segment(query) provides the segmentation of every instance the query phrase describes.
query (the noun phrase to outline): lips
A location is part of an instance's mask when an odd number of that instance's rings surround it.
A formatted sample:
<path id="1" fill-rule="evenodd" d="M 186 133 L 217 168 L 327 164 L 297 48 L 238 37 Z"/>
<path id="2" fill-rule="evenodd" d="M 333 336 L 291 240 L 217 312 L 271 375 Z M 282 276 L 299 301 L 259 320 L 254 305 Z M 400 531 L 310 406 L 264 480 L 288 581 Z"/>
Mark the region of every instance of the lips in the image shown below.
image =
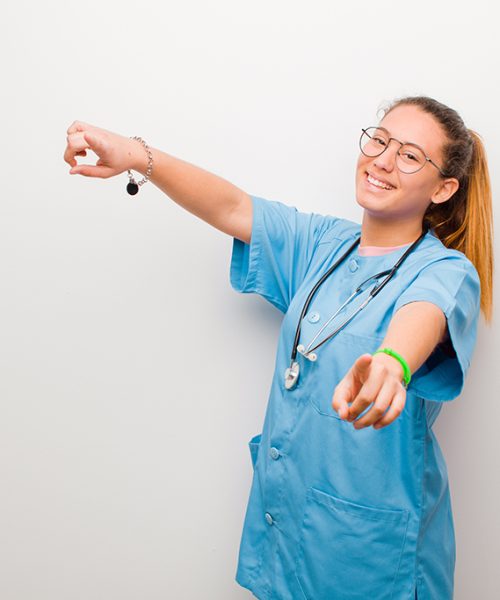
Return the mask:
<path id="1" fill-rule="evenodd" d="M 397 187 L 393 185 L 393 184 L 366 171 L 365 174 L 365 179 L 366 183 L 370 186 L 371 189 L 375 188 L 380 190 L 385 189 L 385 191 L 391 191 L 395 189 Z M 391 187 L 390 189 L 383 188 L 372 183 L 368 181 L 368 176 L 369 176 Z"/>

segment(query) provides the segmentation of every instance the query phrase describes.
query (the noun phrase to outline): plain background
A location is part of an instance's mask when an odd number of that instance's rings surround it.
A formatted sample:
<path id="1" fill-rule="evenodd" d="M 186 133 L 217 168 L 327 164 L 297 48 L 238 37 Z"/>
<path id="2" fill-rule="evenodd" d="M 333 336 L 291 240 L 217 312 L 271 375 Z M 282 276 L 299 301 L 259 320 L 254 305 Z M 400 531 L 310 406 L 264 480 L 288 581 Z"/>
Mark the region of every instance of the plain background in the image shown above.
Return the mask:
<path id="1" fill-rule="evenodd" d="M 84 3 L 21 1 L 4 6 L 2 34 L 2 190 L 0 208 L 0 565 L 1 600 L 240 600 L 252 595 L 234 582 L 239 542 L 252 474 L 248 440 L 262 428 L 282 314 L 257 296 L 235 294 L 228 281 L 232 239 L 185 211 L 149 182 L 134 198 L 126 193 L 127 174 L 104 181 L 70 174 L 63 157 L 68 126 L 78 119 L 128 136 L 140 135 L 151 145 L 223 176 L 248 192 L 312 211 L 361 221 L 361 212 L 354 195 L 354 178 L 360 128 L 376 124 L 382 104 L 405 94 L 427 94 L 451 106 L 482 136 L 488 153 L 495 204 L 498 198 L 499 125 L 498 119 L 500 42 L 491 2 L 358 2 L 337 6 L 332 2 L 261 1 L 105 2 L 88 0 Z M 487 328 L 481 316 L 477 346 L 462 396 L 445 406 L 434 428 L 448 463 L 457 541 L 456 600 L 498 598 L 499 475 L 498 462 L 499 378 L 493 340 L 499 324 Z M 96 162 L 91 153 L 78 162 Z"/>

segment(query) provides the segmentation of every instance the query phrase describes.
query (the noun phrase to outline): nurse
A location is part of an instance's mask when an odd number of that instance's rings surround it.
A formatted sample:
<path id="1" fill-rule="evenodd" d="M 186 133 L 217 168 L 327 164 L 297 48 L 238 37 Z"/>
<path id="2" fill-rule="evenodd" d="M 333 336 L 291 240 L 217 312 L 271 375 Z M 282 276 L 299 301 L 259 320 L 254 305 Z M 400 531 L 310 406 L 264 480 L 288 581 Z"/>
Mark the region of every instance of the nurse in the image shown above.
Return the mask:
<path id="1" fill-rule="evenodd" d="M 181 206 L 233 237 L 229 282 L 237 292 L 259 294 L 284 314 L 276 354 L 275 368 L 263 428 L 249 443 L 254 472 L 241 540 L 236 580 L 261 600 L 452 600 L 455 559 L 454 527 L 446 465 L 432 427 L 443 403 L 460 395 L 474 350 L 480 309 L 490 322 L 492 305 L 492 206 L 486 155 L 479 135 L 466 127 L 457 112 L 430 97 L 400 97 L 388 106 L 380 123 L 361 128 L 356 169 L 356 200 L 364 210 L 361 224 L 336 216 L 302 212 L 284 203 L 250 195 L 217 176 L 149 146 L 140 138 L 133 140 L 76 120 L 69 128 L 64 158 L 72 167 L 70 172 L 92 177 L 110 177 L 128 170 L 130 194 L 149 179 Z M 84 155 L 89 147 L 100 157 L 96 165 L 77 165 L 75 157 Z M 367 304 L 370 294 L 392 271 L 392 275 Z M 136 182 L 130 170 L 141 172 L 143 180 Z"/>

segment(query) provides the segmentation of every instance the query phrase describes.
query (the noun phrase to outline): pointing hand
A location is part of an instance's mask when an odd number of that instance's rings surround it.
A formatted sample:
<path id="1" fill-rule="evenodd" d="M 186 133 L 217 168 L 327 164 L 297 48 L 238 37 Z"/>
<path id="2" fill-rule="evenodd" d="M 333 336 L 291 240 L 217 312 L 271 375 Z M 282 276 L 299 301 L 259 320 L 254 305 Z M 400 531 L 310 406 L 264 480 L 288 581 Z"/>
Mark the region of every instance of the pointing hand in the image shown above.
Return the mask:
<path id="1" fill-rule="evenodd" d="M 359 357 L 345 376 L 336 387 L 333 397 L 332 405 L 342 419 L 354 422 L 353 426 L 357 429 L 372 425 L 377 429 L 390 424 L 397 418 L 404 408 L 406 400 L 406 390 L 402 382 L 403 372 L 400 364 L 392 357 L 382 353 L 374 355 L 364 354 Z M 370 404 L 373 406 L 358 420 L 354 421 Z"/>

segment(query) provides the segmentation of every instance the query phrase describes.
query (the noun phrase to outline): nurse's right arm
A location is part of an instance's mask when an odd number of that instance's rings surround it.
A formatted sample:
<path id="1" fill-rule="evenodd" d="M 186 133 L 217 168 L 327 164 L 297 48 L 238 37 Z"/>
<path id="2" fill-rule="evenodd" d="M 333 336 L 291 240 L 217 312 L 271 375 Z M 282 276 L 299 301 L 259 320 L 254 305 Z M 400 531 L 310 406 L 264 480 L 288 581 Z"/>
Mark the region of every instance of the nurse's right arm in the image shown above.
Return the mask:
<path id="1" fill-rule="evenodd" d="M 250 196 L 235 185 L 219 176 L 150 146 L 153 158 L 153 168 L 149 180 L 179 205 L 221 231 L 246 243 L 250 243 L 252 224 L 252 204 Z M 93 177 L 106 178 L 122 173 L 130 169 L 145 175 L 147 170 L 148 158 L 145 148 L 138 140 L 131 139 L 80 121 L 74 121 L 67 131 L 67 146 L 63 158 L 72 168 L 69 173 Z M 95 165 L 78 165 L 75 156 L 85 156 L 88 148 L 100 157 Z"/>

